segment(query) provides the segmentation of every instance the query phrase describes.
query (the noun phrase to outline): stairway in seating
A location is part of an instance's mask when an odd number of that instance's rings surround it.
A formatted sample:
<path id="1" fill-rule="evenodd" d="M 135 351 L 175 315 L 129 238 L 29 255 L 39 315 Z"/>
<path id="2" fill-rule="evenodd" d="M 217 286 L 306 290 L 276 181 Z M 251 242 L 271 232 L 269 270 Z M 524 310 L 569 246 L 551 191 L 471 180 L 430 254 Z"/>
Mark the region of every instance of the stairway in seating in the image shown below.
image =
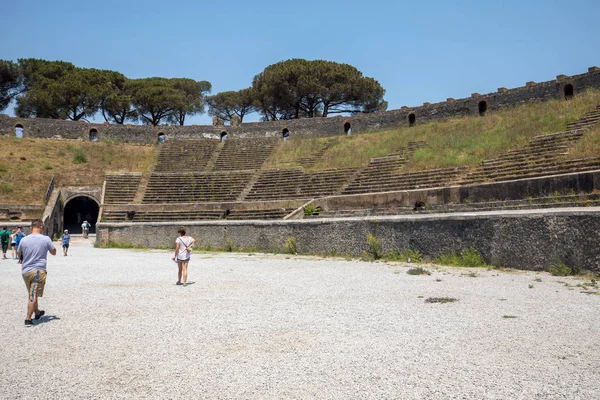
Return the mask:
<path id="1" fill-rule="evenodd" d="M 337 194 L 345 182 L 355 173 L 355 169 L 333 169 L 309 172 L 305 172 L 301 167 L 296 167 L 292 168 L 287 168 L 267 170 L 262 170 L 258 178 L 242 200 L 247 201 L 259 201 L 285 199 L 307 199 Z"/>
<path id="2" fill-rule="evenodd" d="M 154 170 L 156 172 L 189 172 L 204 171 L 220 141 L 215 139 L 201 139 L 197 140 L 178 140 L 162 142 L 157 164 Z"/>
<path id="3" fill-rule="evenodd" d="M 586 131 L 600 120 L 600 104 L 595 110 L 588 112 L 576 122 L 568 123 L 566 131 L 536 136 L 521 148 L 509 151 L 497 158 L 482 161 L 481 165 L 470 171 L 467 175 L 457 179 L 456 184 L 475 184 L 485 182 L 494 182 L 575 172 L 596 169 L 600 168 L 600 157 L 570 160 L 564 158 L 573 142 L 582 138 Z"/>
<path id="4" fill-rule="evenodd" d="M 279 145 L 281 139 L 275 138 L 255 138 L 251 139 L 227 139 L 216 160 L 213 169 L 215 171 L 250 170 L 256 170 L 261 168 L 265 161 L 271 154 L 275 148 Z"/>
<path id="5" fill-rule="evenodd" d="M 342 194 L 349 194 L 375 192 L 383 191 L 378 189 L 379 185 L 384 182 L 389 182 L 393 181 L 407 161 L 403 156 L 397 155 L 391 156 L 372 158 L 368 166 L 359 173 L 352 182 L 342 189 Z"/>
<path id="6" fill-rule="evenodd" d="M 242 171 L 237 171 L 230 173 L 224 173 L 220 172 L 214 173 L 205 172 L 189 173 L 152 173 L 143 199 L 142 203 L 173 203 L 208 202 L 226 202 L 235 201 L 239 196 L 252 177 L 252 172 Z"/>
<path id="7" fill-rule="evenodd" d="M 308 156 L 299 158 L 295 162 L 296 164 L 301 166 L 305 168 L 309 168 L 313 166 L 316 162 L 322 158 L 326 151 L 337 142 L 333 140 L 328 140 L 330 141 L 325 142 L 323 146 Z"/>
<path id="8" fill-rule="evenodd" d="M 142 173 L 106 173 L 105 178 L 106 186 L 105 184 L 104 203 L 107 204 L 120 204 L 133 202 L 136 193 L 142 177 Z"/>
<path id="9" fill-rule="evenodd" d="M 427 143 L 424 141 L 408 141 L 407 146 L 403 146 L 398 149 L 399 150 L 387 156 L 393 156 L 395 155 L 404 157 L 406 159 L 410 159 L 416 150 L 423 148 L 427 146 Z"/>

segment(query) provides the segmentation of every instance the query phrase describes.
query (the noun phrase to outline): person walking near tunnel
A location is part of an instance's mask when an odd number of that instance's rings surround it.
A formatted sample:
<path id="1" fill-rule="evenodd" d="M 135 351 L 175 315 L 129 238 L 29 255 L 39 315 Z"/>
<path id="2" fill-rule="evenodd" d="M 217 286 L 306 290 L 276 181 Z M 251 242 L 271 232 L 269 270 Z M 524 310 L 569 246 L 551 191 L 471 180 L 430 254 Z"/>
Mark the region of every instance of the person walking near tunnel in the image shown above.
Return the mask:
<path id="1" fill-rule="evenodd" d="M 21 240 L 17 250 L 17 256 L 23 260 L 21 269 L 23 277 L 28 293 L 28 300 L 26 317 L 25 322 L 26 327 L 33 325 L 32 317 L 35 313 L 35 320 L 38 320 L 46 313 L 38 307 L 38 298 L 43 296 L 46 277 L 47 253 L 56 255 L 56 249 L 52 241 L 48 236 L 41 234 L 43 223 L 40 219 L 31 222 L 31 234 Z"/>
<path id="2" fill-rule="evenodd" d="M 19 245 L 21 241 L 26 235 L 22 230 L 22 228 L 20 225 L 18 228 L 17 226 L 17 231 L 15 235 L 15 247 L 18 249 Z M 17 252 L 17 257 L 19 261 L 17 262 L 20 264 L 22 263 L 22 259 L 18 256 L 18 250 Z"/>
<path id="3" fill-rule="evenodd" d="M 16 259 L 16 230 L 13 229 L 13 230 L 10 236 L 10 241 L 12 257 L 14 259 Z"/>
<path id="4" fill-rule="evenodd" d="M 89 231 L 90 229 L 90 225 L 88 221 L 86 220 L 84 220 L 81 226 L 82 228 L 82 233 L 84 238 L 88 238 Z"/>
<path id="5" fill-rule="evenodd" d="M 71 238 L 68 230 L 65 229 L 61 239 L 62 239 L 62 244 L 63 252 L 64 256 L 67 256 Z"/>
<path id="6" fill-rule="evenodd" d="M 10 241 L 11 233 L 8 229 L 7 227 L 3 227 L 3 231 L 0 231 L 0 240 L 2 248 L 2 255 L 3 259 L 7 259 L 6 252 L 7 254 L 8 246 Z"/>
<path id="7" fill-rule="evenodd" d="M 178 266 L 178 280 L 175 284 L 180 285 L 187 286 L 188 269 L 188 265 L 191 257 L 191 249 L 195 243 L 195 239 L 190 236 L 186 236 L 186 231 L 184 227 L 181 227 L 177 230 L 180 236 L 176 239 L 176 243 L 175 254 L 172 259 L 177 262 Z"/>

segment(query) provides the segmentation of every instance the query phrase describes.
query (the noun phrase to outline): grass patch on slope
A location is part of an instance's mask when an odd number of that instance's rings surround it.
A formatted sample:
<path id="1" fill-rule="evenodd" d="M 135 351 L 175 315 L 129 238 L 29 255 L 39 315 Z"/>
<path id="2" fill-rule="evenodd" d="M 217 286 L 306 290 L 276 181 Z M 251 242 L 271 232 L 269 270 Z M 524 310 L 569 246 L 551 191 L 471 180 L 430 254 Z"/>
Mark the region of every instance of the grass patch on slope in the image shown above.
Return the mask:
<path id="1" fill-rule="evenodd" d="M 61 141 L 45 139 L 0 136 L 0 176 L 4 182 L 10 182 L 10 187 L 0 188 L 0 203 L 9 204 L 41 204 L 46 190 L 52 176 L 55 176 L 56 186 L 102 186 L 106 171 L 117 172 L 146 171 L 151 162 L 158 156 L 154 146 L 143 146 L 120 143 Z"/>
<path id="2" fill-rule="evenodd" d="M 322 138 L 312 137 L 310 138 L 304 138 L 297 140 L 291 140 L 285 141 L 281 144 L 276 152 L 265 162 L 265 168 L 279 168 L 292 165 L 299 165 L 299 159 L 309 157 L 329 144 L 334 146 L 340 141 L 340 137 L 332 137 Z"/>
<path id="3" fill-rule="evenodd" d="M 404 168 L 405 171 L 460 166 L 476 166 L 484 160 L 497 157 L 512 149 L 522 147 L 535 136 L 563 131 L 568 123 L 576 121 L 585 113 L 594 109 L 600 102 L 600 90 L 589 90 L 568 101 L 557 99 L 542 102 L 530 103 L 497 111 L 490 111 L 484 117 L 474 116 L 455 118 L 385 131 L 330 138 L 295 139 L 287 142 L 278 148 L 269 161 L 269 167 L 276 168 L 287 166 L 294 160 L 307 155 L 330 140 L 337 140 L 311 169 L 316 170 L 366 166 L 373 157 L 386 156 L 397 152 L 411 141 L 425 141 L 428 147 L 417 150 Z M 567 158 L 599 156 L 600 127 L 596 127 L 579 142 L 575 144 Z"/>

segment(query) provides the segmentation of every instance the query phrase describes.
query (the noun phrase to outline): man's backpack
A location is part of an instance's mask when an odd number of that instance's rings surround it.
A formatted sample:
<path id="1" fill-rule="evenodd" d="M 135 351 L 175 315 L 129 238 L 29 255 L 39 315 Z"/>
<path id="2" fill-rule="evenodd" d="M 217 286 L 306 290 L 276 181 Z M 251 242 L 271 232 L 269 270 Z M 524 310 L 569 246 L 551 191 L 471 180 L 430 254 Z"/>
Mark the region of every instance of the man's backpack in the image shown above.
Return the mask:
<path id="1" fill-rule="evenodd" d="M 7 231 L 2 231 L 0 234 L 0 241 L 3 243 L 8 243 L 8 242 L 10 238 L 10 233 Z"/>

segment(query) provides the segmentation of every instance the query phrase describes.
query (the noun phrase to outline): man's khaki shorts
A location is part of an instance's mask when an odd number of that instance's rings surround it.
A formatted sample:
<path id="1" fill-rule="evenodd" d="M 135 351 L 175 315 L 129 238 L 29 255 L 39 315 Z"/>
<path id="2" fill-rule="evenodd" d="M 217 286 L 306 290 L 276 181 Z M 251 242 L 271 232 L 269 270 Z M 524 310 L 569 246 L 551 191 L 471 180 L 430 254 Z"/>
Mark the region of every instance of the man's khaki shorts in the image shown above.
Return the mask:
<path id="1" fill-rule="evenodd" d="M 22 275 L 25 282 L 29 294 L 30 302 L 36 297 L 42 297 L 46 280 L 47 273 L 42 270 L 36 270 Z"/>

